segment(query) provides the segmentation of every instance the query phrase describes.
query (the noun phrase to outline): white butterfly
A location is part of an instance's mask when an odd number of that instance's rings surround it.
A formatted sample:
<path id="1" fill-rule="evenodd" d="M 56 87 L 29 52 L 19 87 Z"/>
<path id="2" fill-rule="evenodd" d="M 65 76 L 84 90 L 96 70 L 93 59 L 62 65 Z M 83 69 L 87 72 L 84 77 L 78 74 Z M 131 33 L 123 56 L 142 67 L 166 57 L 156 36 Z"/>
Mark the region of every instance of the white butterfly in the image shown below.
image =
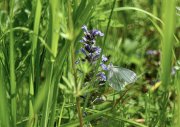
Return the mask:
<path id="1" fill-rule="evenodd" d="M 134 83 L 136 81 L 137 77 L 137 75 L 132 71 L 128 69 L 114 66 L 113 65 L 109 65 L 108 68 L 109 72 L 108 73 L 107 79 L 108 78 L 107 80 L 110 86 L 114 89 L 118 91 L 121 91 L 127 84 Z"/>

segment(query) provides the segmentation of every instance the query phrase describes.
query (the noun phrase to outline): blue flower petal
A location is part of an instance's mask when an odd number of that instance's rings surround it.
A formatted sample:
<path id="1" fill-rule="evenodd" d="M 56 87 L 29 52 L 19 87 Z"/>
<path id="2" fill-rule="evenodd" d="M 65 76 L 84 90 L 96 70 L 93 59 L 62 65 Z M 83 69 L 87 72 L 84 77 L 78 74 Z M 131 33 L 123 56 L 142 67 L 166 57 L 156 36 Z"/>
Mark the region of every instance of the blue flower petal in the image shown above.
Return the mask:
<path id="1" fill-rule="evenodd" d="M 108 67 L 104 64 L 102 63 L 100 64 L 103 70 L 108 70 Z"/>
<path id="2" fill-rule="evenodd" d="M 100 54 L 101 52 L 101 48 L 97 47 L 96 51 L 95 52 L 96 54 Z"/>
<path id="3" fill-rule="evenodd" d="M 96 42 L 95 38 L 94 40 L 93 38 L 90 42 L 93 44 L 97 43 Z"/>
<path id="4" fill-rule="evenodd" d="M 107 77 L 106 79 L 106 76 L 104 72 L 101 72 L 96 75 L 100 78 L 101 81 L 106 81 Z"/>
<path id="5" fill-rule="evenodd" d="M 93 58 L 93 54 L 91 53 L 89 53 L 86 58 L 87 58 L 88 61 L 92 62 Z"/>
<path id="6" fill-rule="evenodd" d="M 102 62 L 107 62 L 108 60 L 108 58 L 104 55 L 102 55 Z"/>
<path id="7" fill-rule="evenodd" d="M 86 50 L 90 53 L 91 53 L 91 46 L 89 44 L 85 44 L 84 46 Z"/>
<path id="8" fill-rule="evenodd" d="M 87 33 L 88 31 L 87 26 L 85 25 L 83 25 L 82 28 L 83 31 Z"/>
<path id="9" fill-rule="evenodd" d="M 100 48 L 96 46 L 92 46 L 92 53 L 96 52 L 94 53 L 96 54 L 100 54 L 101 52 L 101 48 Z"/>
<path id="10" fill-rule="evenodd" d="M 81 39 L 80 42 L 84 42 L 83 43 L 87 41 L 86 37 L 82 37 L 82 41 Z"/>
<path id="11" fill-rule="evenodd" d="M 101 36 L 105 36 L 103 35 L 105 34 L 100 31 L 98 31 L 98 35 Z"/>
<path id="12" fill-rule="evenodd" d="M 97 36 L 104 36 L 104 33 L 100 32 L 102 31 L 96 30 L 92 30 L 92 32 L 91 32 L 94 37 Z"/>
<path id="13" fill-rule="evenodd" d="M 81 48 L 81 52 L 87 56 L 87 54 L 84 48 Z"/>
<path id="14" fill-rule="evenodd" d="M 100 54 L 95 54 L 92 59 L 94 61 L 96 61 L 100 56 Z"/>

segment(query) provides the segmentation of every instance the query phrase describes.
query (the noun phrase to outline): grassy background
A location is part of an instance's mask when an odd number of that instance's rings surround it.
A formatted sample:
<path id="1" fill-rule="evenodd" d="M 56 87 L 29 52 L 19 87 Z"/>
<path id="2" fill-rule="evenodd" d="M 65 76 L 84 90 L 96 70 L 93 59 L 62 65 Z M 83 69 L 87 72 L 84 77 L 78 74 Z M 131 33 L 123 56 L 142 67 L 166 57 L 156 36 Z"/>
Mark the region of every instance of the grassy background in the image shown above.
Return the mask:
<path id="1" fill-rule="evenodd" d="M 180 90 L 180 56 L 180 17 L 180 2 L 176 0 L 101 0 L 20 0 L 1 0 L 0 3 L 0 127 L 52 127 L 83 126 L 134 127 L 135 126 L 146 127 L 170 127 L 178 126 L 180 122 L 180 102 L 179 98 Z M 85 74 L 78 76 L 77 67 L 74 62 L 81 57 L 77 52 L 82 46 L 79 41 L 83 35 L 81 28 L 84 23 L 90 29 L 95 28 L 100 30 L 105 34 L 104 38 L 98 38 L 97 45 L 103 47 L 103 54 L 110 56 L 110 61 L 115 65 L 130 69 L 137 73 L 138 79 L 135 84 L 127 86 L 123 91 L 118 92 L 114 91 L 106 84 L 104 88 L 94 83 L 94 79 L 85 87 L 82 85 L 86 75 L 91 69 L 87 64 L 79 65 Z M 106 98 L 105 101 L 93 103 L 93 101 L 97 96 Z M 86 101 L 79 96 L 88 94 Z M 113 107 L 114 103 L 117 106 Z"/>

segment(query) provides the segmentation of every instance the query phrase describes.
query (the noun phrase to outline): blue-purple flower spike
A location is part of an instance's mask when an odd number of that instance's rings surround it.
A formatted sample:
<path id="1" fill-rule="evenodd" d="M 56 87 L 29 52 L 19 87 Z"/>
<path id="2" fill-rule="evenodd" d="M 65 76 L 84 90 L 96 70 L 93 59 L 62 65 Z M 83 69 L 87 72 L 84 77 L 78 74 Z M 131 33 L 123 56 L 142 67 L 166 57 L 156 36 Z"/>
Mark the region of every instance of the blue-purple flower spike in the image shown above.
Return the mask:
<path id="1" fill-rule="evenodd" d="M 98 72 L 97 77 L 100 81 L 105 82 L 106 80 L 106 76 L 104 72 L 103 71 L 107 71 L 108 69 L 107 65 L 106 65 L 103 63 L 108 61 L 108 58 L 106 56 L 102 55 L 102 58 L 101 57 L 101 50 L 103 50 L 99 47 L 95 45 L 96 40 L 96 36 L 100 36 L 101 37 L 105 35 L 100 31 L 95 29 L 91 30 L 89 30 L 88 31 L 87 26 L 83 25 L 85 26 L 82 26 L 82 30 L 84 31 L 84 37 L 81 38 L 83 39 L 79 41 L 83 43 L 83 47 L 81 48 L 81 52 L 85 55 L 85 59 L 90 63 L 93 64 L 98 62 L 96 61 L 100 58 L 103 60 L 101 60 L 101 64 L 100 65 L 102 69 L 101 69 L 102 71 Z"/>
<path id="2" fill-rule="evenodd" d="M 82 30 L 83 30 L 85 35 L 82 39 L 82 40 L 79 41 L 82 42 L 87 43 L 92 45 L 95 44 L 96 40 L 95 39 L 96 36 L 101 36 L 101 37 L 105 35 L 100 31 L 95 29 L 91 30 L 88 30 L 86 25 L 84 25 L 82 26 Z"/>

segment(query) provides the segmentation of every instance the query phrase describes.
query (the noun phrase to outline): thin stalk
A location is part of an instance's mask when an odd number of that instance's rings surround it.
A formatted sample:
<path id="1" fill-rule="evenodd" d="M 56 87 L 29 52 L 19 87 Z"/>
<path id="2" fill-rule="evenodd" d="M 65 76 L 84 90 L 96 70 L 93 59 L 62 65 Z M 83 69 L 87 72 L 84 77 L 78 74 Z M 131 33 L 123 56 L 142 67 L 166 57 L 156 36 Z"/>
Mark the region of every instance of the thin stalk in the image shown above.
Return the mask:
<path id="1" fill-rule="evenodd" d="M 81 127 L 83 127 L 83 119 L 80 105 L 80 97 L 77 97 L 76 100 L 76 104 L 79 118 L 80 126 Z"/>
<path id="2" fill-rule="evenodd" d="M 71 42 L 71 52 L 72 64 L 73 74 L 75 82 L 76 92 L 77 97 L 76 98 L 76 106 L 78 114 L 79 119 L 80 127 L 83 127 L 83 121 L 80 102 L 79 90 L 80 88 L 79 89 L 77 78 L 78 80 L 77 75 L 77 71 L 75 65 L 75 58 L 76 60 L 75 55 L 74 47 L 75 43 L 75 40 L 74 31 L 75 33 L 74 29 L 72 17 L 71 12 L 72 14 L 71 9 L 71 4 L 69 0 L 68 3 L 68 14 L 69 30 L 72 38 L 70 39 L 72 39 Z"/>
<path id="3" fill-rule="evenodd" d="M 42 7 L 41 2 L 42 1 L 38 0 L 36 2 L 36 6 L 35 17 L 34 22 L 33 33 L 35 34 L 32 34 L 32 60 L 31 58 L 32 62 L 31 60 L 32 68 L 31 66 L 32 71 L 31 76 L 32 76 L 33 84 L 35 81 L 35 91 L 34 89 L 35 94 L 37 93 L 38 89 L 37 87 L 39 86 L 39 82 L 36 77 L 40 77 L 40 71 L 39 73 L 40 69 L 39 64 L 40 59 L 39 61 L 40 52 L 38 48 L 39 48 L 39 44 L 37 43 L 38 41 L 39 25 L 40 24 L 41 12 Z"/>
<path id="4" fill-rule="evenodd" d="M 10 123 L 11 123 L 9 118 L 10 118 L 9 110 L 7 109 L 9 109 L 8 100 L 6 96 L 6 87 L 4 81 L 4 77 L 5 79 L 4 74 L 4 70 L 2 65 L 2 61 L 1 61 L 0 62 L 0 82 L 1 80 L 0 87 L 0 99 L 1 97 L 0 102 L 0 126 L 5 127 L 10 127 Z M 0 59 L 1 60 L 1 58 Z"/>
<path id="5" fill-rule="evenodd" d="M 46 80 L 46 84 L 45 84 L 48 88 L 47 94 L 47 98 L 44 105 L 43 111 L 43 115 L 41 123 L 41 127 L 47 127 L 48 122 L 49 110 L 50 102 L 49 104 L 50 100 L 51 96 L 50 98 L 51 92 L 51 81 L 53 69 L 53 65 L 50 61 L 48 68 L 47 69 L 46 75 L 47 79 Z"/>
<path id="6" fill-rule="evenodd" d="M 75 58 L 73 44 L 71 48 L 71 54 L 72 52 L 71 56 L 72 54 L 72 63 L 73 73 L 75 81 L 76 91 L 77 98 L 76 99 L 76 106 L 78 113 L 80 125 L 80 127 L 83 127 L 83 121 L 81 109 L 80 102 L 79 89 L 77 79 L 77 74 L 75 64 Z"/>
<path id="7" fill-rule="evenodd" d="M 61 121 L 62 116 L 65 103 L 66 100 L 64 96 L 63 95 L 63 100 L 64 98 L 63 102 L 60 113 L 59 117 L 58 126 L 59 127 L 60 127 Z"/>
<path id="8" fill-rule="evenodd" d="M 11 0 L 10 3 L 10 37 L 9 52 L 9 57 L 10 73 L 10 77 L 11 93 L 11 106 L 12 122 L 12 126 L 15 127 L 16 125 L 16 83 L 15 70 L 14 63 L 15 65 L 14 58 L 14 37 L 12 27 L 13 29 L 13 16 L 14 4 L 14 0 Z"/>
<path id="9" fill-rule="evenodd" d="M 59 79 L 56 79 L 55 83 L 52 84 L 54 84 L 53 97 L 52 98 L 54 101 L 52 105 L 50 117 L 50 122 L 49 127 L 53 127 L 54 125 L 55 120 L 56 108 L 58 93 L 59 89 L 58 88 Z M 62 75 L 62 73 L 61 73 L 59 77 L 63 76 Z"/>
<path id="10" fill-rule="evenodd" d="M 53 61 L 49 59 L 51 59 L 51 55 L 49 54 L 47 54 L 47 59 L 48 59 L 47 63 L 46 76 L 46 80 L 45 84 L 48 89 L 47 94 L 47 99 L 45 101 L 43 109 L 43 115 L 42 119 L 41 124 L 42 127 L 47 127 L 48 123 L 48 119 L 50 110 L 50 103 L 51 99 L 52 95 L 51 97 L 53 90 L 52 92 L 53 88 L 52 85 L 53 87 L 53 85 L 51 81 L 52 81 L 53 69 Z"/>
<path id="11" fill-rule="evenodd" d="M 82 115 L 80 102 L 79 89 L 77 81 L 77 74 L 75 66 L 75 59 L 74 54 L 72 55 L 73 59 L 72 57 L 73 61 L 72 59 L 73 64 L 72 62 L 74 73 L 73 72 L 75 80 L 76 92 L 77 97 L 76 100 L 76 106 L 78 113 L 80 125 L 80 127 L 83 127 L 83 119 Z M 72 53 L 74 53 L 73 51 Z"/>
<path id="12" fill-rule="evenodd" d="M 33 117 L 34 113 L 33 108 L 33 101 L 32 101 L 34 94 L 34 89 L 32 76 L 30 71 L 30 76 L 31 74 L 30 79 L 29 92 L 29 119 L 31 119 L 30 122 L 32 123 L 27 123 L 33 125 L 34 121 L 33 123 Z"/>
<path id="13" fill-rule="evenodd" d="M 107 37 L 109 29 L 109 28 L 111 21 L 113 12 L 115 7 L 116 1 L 117 0 L 114 0 L 111 10 L 109 17 L 109 18 L 106 29 L 105 33 L 105 37 L 104 37 L 102 50 L 101 54 L 101 56 L 103 52 L 105 47 Z"/>
<path id="14" fill-rule="evenodd" d="M 38 53 L 40 52 L 36 51 L 40 49 L 37 49 L 38 36 L 40 20 L 41 15 L 41 11 L 42 5 L 41 7 L 41 2 L 42 1 L 38 0 L 36 2 L 36 7 L 34 23 L 33 32 L 35 34 L 32 34 L 32 45 L 31 49 L 32 49 L 31 65 L 30 78 L 29 93 L 30 97 L 29 102 L 29 118 L 33 120 L 28 121 L 30 122 L 32 122 L 27 124 L 32 126 L 35 121 L 33 121 L 37 119 L 33 118 L 35 116 L 33 108 L 34 93 L 35 95 L 37 92 L 37 88 L 39 85 L 38 83 L 37 85 L 37 80 L 35 80 L 35 77 L 40 77 L 39 74 L 40 76 L 39 72 L 41 70 L 37 67 L 39 67 L 39 59 L 36 58 L 40 55 L 36 53 L 38 52 Z M 35 86 L 34 84 L 35 82 Z M 38 73 L 35 73 L 36 72 Z M 39 75 L 36 75 L 37 74 Z"/>

